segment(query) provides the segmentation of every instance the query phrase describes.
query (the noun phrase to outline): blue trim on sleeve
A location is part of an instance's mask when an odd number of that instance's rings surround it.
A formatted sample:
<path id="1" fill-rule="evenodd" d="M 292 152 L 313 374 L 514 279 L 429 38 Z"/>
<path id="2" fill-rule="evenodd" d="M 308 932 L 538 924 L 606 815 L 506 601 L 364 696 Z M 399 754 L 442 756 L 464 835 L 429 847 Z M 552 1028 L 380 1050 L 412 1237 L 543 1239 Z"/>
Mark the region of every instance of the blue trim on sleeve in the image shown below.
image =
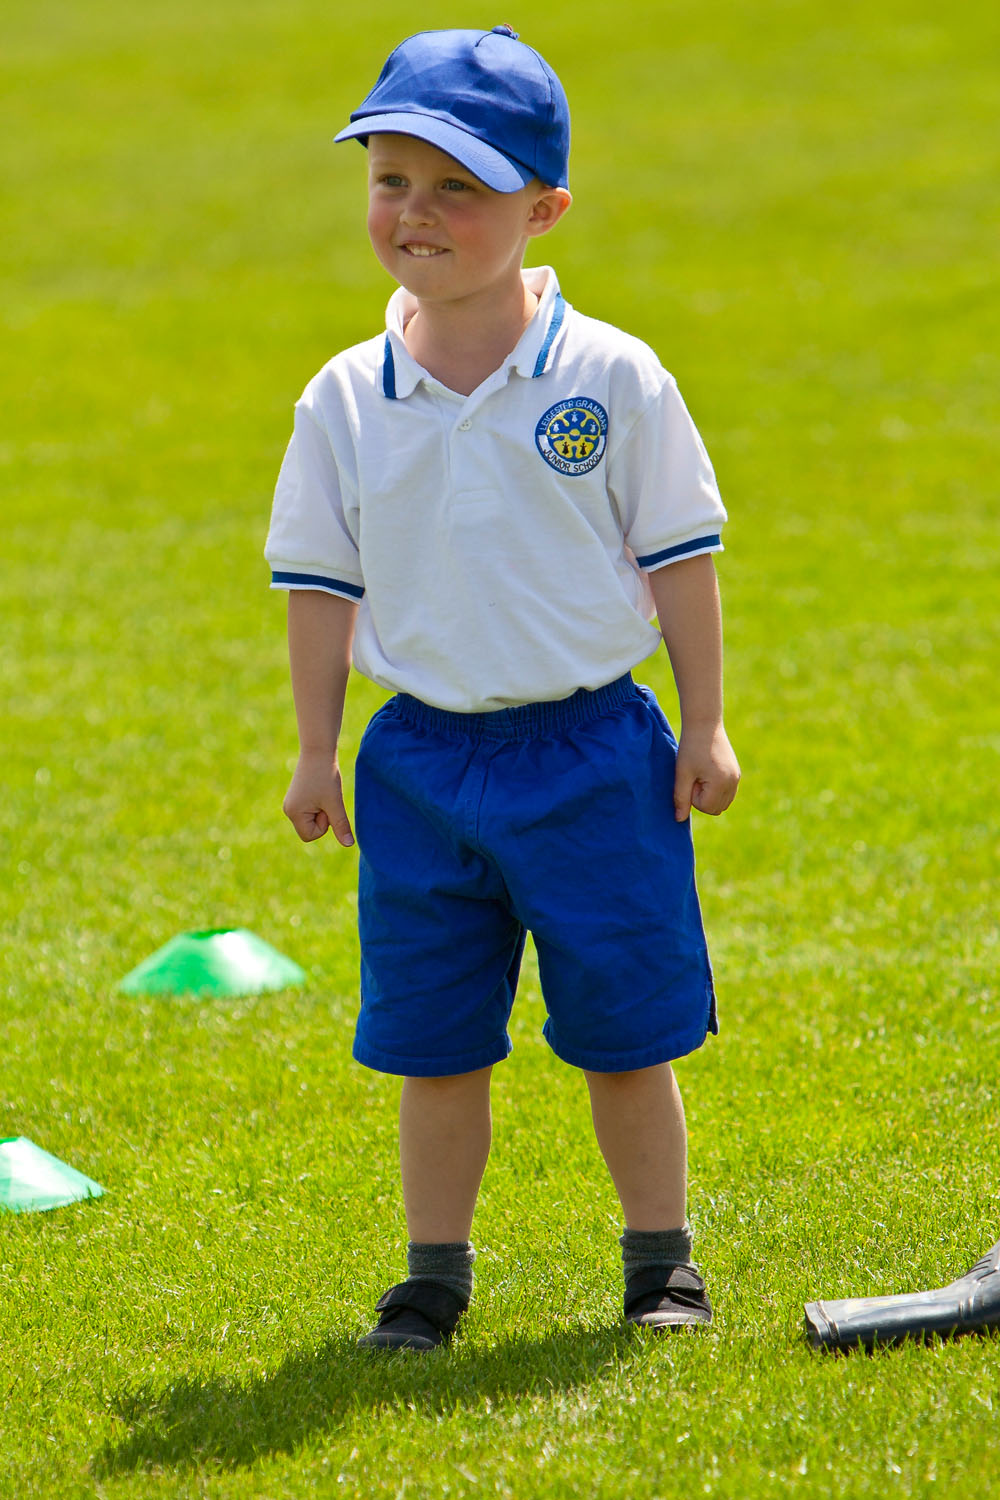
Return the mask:
<path id="1" fill-rule="evenodd" d="M 321 588 L 342 593 L 359 600 L 364 597 L 364 588 L 344 581 L 319 575 L 282 571 L 273 571 L 271 584 Z"/>
<path id="2" fill-rule="evenodd" d="M 565 312 L 565 301 L 561 293 L 557 293 L 553 305 L 553 312 L 545 338 L 538 355 L 532 374 L 532 378 L 536 378 L 544 373 L 549 352 L 563 320 Z"/>
<path id="3" fill-rule="evenodd" d="M 395 367 L 390 338 L 387 332 L 385 340 L 382 376 L 382 388 L 384 396 L 389 399 L 396 399 Z"/>
<path id="4" fill-rule="evenodd" d="M 653 554 L 637 556 L 636 560 L 640 567 L 646 568 L 697 551 L 721 547 L 721 535 L 713 534 L 691 540 L 662 550 Z"/>

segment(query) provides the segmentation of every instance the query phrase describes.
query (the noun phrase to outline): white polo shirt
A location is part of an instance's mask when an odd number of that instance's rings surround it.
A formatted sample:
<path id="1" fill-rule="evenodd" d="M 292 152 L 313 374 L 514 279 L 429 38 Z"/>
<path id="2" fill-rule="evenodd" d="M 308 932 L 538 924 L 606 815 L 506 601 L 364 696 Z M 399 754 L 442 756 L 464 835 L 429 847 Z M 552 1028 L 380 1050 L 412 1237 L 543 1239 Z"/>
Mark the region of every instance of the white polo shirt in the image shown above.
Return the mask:
<path id="1" fill-rule="evenodd" d="M 266 551 L 274 589 L 320 589 L 359 601 L 353 664 L 375 683 L 451 711 L 489 711 L 531 701 L 556 700 L 618 678 L 648 656 L 659 642 L 645 571 L 721 547 L 720 528 L 726 517 L 707 454 L 673 380 L 645 344 L 613 327 L 579 314 L 563 300 L 552 269 L 524 271 L 527 284 L 541 298 L 535 314 L 509 358 L 468 397 L 442 386 L 408 354 L 402 332 L 417 303 L 401 288 L 388 301 L 386 333 L 338 354 L 310 382 L 295 409 L 295 427 L 278 479 Z"/>

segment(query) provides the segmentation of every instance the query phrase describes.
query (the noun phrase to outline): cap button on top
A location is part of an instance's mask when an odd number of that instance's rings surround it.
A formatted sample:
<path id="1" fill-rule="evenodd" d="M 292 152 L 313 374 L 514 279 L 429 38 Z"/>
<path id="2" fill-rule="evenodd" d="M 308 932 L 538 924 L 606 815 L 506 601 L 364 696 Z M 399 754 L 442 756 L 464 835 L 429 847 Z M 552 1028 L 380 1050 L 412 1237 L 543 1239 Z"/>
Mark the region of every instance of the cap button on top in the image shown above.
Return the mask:
<path id="1" fill-rule="evenodd" d="M 519 33 L 513 30 L 509 23 L 505 23 L 493 27 L 491 30 L 493 34 L 503 35 L 515 40 L 519 38 Z"/>

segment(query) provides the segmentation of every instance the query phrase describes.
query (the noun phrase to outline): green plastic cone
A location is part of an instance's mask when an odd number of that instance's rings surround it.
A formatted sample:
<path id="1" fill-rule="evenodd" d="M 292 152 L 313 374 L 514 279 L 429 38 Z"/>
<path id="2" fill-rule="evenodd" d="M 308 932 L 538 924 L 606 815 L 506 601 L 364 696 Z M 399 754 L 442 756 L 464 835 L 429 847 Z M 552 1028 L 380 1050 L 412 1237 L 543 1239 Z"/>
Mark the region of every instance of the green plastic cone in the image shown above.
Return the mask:
<path id="1" fill-rule="evenodd" d="M 217 996 L 239 996 L 283 989 L 304 982 L 306 975 L 300 967 L 247 929 L 217 929 L 178 935 L 148 957 L 121 980 L 118 988 L 127 993 Z"/>
<path id="2" fill-rule="evenodd" d="M 92 1197 L 102 1196 L 105 1191 L 99 1184 L 23 1137 L 0 1139 L 0 1211 L 25 1212 L 50 1210 Z"/>

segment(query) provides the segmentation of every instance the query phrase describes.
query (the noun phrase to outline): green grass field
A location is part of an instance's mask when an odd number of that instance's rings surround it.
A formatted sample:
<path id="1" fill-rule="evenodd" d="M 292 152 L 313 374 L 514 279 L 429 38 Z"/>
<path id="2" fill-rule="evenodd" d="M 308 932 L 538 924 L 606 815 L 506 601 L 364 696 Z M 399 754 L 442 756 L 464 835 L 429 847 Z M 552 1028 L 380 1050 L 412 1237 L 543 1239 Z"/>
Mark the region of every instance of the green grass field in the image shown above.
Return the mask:
<path id="1" fill-rule="evenodd" d="M 261 554 L 273 482 L 300 387 L 334 350 L 378 330 L 389 285 L 364 240 L 362 151 L 328 144 L 396 41 L 415 28 L 505 19 L 431 1 L 418 15 L 392 0 L 361 19 L 310 0 L 8 1 L 2 62 L 3 523 L 2 1072 L 0 1137 L 24 1134 L 99 1180 L 106 1197 L 50 1213 L 0 1217 L 0 1495 L 13 1498 L 571 1497 L 1000 1496 L 1000 1345 L 995 1338 L 839 1360 L 814 1356 L 800 1335 L 804 1299 L 935 1286 L 964 1270 L 1000 1233 L 996 870 L 999 715 L 997 688 L 997 12 L 981 0 L 943 12 L 927 0 L 801 0 L 542 5 L 510 18 L 562 73 L 574 109 L 573 212 L 545 247 L 573 304 L 646 337 L 677 377 L 713 456 L 732 517 L 720 570 L 728 625 L 728 723 L 746 774 L 733 810 L 696 826 L 704 904 L 719 981 L 722 1036 L 679 1066 L 691 1127 L 691 1217 L 719 1316 L 706 1337 L 643 1343 L 619 1329 L 618 1212 L 592 1141 L 582 1081 L 547 1054 L 535 971 L 529 963 L 495 1092 L 496 1142 L 476 1224 L 478 1295 L 463 1338 L 443 1357 L 372 1364 L 352 1350 L 379 1290 L 399 1276 L 405 1235 L 395 1162 L 396 1084 L 349 1061 L 356 991 L 355 858 L 331 843 L 301 847 L 279 809 L 295 746 L 279 595 L 270 595 Z M 248 925 L 310 971 L 305 989 L 242 1001 L 133 1000 L 114 989 L 124 972 L 177 931 Z M 345 732 L 347 762 L 379 693 L 355 679 Z M 665 657 L 640 673 L 671 703 Z"/>

